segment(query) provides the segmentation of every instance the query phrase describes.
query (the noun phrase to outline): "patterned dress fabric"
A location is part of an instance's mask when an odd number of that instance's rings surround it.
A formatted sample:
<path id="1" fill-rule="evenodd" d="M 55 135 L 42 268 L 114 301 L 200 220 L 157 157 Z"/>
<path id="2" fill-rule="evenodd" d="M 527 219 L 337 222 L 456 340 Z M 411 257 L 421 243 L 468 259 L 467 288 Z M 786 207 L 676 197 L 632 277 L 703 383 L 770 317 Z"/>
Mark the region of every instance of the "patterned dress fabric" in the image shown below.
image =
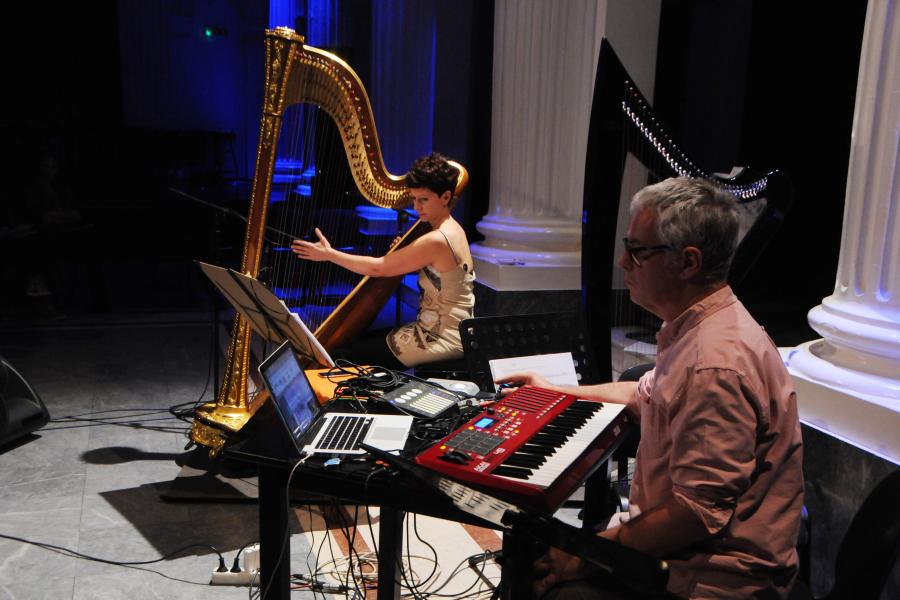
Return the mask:
<path id="1" fill-rule="evenodd" d="M 398 360 L 408 367 L 432 362 L 463 358 L 463 353 L 458 324 L 463 320 L 473 316 L 475 275 L 470 266 L 462 262 L 445 235 L 444 236 L 457 262 L 456 268 L 440 274 L 429 266 L 419 271 L 418 280 L 420 295 L 418 315 L 416 321 L 402 325 L 391 331 L 386 338 L 388 346 Z"/>

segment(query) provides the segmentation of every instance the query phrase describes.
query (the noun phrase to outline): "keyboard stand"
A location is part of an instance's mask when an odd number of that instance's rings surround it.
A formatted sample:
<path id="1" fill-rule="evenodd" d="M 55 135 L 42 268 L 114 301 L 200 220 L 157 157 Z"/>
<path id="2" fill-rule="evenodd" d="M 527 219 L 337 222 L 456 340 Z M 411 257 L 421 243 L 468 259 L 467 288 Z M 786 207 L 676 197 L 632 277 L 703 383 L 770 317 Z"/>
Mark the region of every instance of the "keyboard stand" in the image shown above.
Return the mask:
<path id="1" fill-rule="evenodd" d="M 290 580 L 290 540 L 285 543 L 284 536 L 289 527 L 288 511 L 284 501 L 287 491 L 287 472 L 282 468 L 259 465 L 259 488 L 260 554 L 261 591 L 270 588 L 265 596 L 268 600 L 287 600 L 291 599 Z M 378 543 L 378 587 L 377 600 L 400 600 L 400 587 L 397 583 L 401 576 L 399 569 L 402 551 L 404 511 L 384 506 L 380 506 L 380 513 Z"/>
<path id="2" fill-rule="evenodd" d="M 377 600 L 399 600 L 401 576 L 399 570 L 403 539 L 403 520 L 408 512 L 484 527 L 496 527 L 490 523 L 457 509 L 447 507 L 445 496 L 416 482 L 397 477 L 374 464 L 369 467 L 378 471 L 368 478 L 357 472 L 355 477 L 348 477 L 343 465 L 325 468 L 312 466 L 313 458 L 294 473 L 290 488 L 329 496 L 349 503 L 380 507 L 380 524 L 378 538 L 378 581 Z M 270 403 L 266 403 L 240 435 L 246 437 L 223 450 L 223 457 L 255 465 L 258 470 L 260 550 L 260 590 L 269 589 L 265 596 L 266 600 L 290 600 L 290 539 L 284 539 L 293 520 L 286 502 L 287 482 L 293 463 L 284 459 L 290 442 Z"/>

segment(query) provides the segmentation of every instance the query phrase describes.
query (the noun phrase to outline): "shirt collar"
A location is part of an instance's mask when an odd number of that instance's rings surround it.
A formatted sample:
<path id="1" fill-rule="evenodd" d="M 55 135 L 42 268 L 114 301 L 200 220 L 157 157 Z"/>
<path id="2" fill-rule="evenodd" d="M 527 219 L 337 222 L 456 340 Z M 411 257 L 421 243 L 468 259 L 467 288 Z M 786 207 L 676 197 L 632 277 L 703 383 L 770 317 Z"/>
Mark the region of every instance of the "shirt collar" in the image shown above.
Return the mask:
<path id="1" fill-rule="evenodd" d="M 705 297 L 691 306 L 670 322 L 664 322 L 657 336 L 658 347 L 660 351 L 686 332 L 696 326 L 706 318 L 723 308 L 732 304 L 738 300 L 729 285 L 725 285 L 724 287 Z"/>

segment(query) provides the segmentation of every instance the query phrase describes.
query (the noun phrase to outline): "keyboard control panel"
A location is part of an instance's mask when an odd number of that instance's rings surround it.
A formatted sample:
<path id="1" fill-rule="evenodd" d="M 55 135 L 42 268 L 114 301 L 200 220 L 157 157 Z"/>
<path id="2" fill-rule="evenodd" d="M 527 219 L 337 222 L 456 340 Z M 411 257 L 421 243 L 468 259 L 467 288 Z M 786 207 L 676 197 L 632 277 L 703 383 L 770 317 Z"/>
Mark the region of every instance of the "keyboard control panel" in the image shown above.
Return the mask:
<path id="1" fill-rule="evenodd" d="M 429 418 L 437 417 L 457 404 L 459 397 L 448 391 L 420 382 L 410 382 L 384 394 L 383 399 L 389 402 L 402 411 L 416 415 Z"/>

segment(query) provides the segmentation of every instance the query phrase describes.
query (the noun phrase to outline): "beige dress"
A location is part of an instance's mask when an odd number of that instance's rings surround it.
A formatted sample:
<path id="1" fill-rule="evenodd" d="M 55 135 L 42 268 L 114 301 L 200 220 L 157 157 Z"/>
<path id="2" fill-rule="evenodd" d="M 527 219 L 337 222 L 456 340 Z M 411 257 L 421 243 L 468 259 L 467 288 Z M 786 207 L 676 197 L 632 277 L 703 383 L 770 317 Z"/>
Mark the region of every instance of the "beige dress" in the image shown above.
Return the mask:
<path id="1" fill-rule="evenodd" d="M 389 333 L 386 339 L 388 346 L 400 362 L 409 367 L 431 362 L 463 358 L 463 351 L 459 330 L 460 321 L 473 316 L 475 275 L 470 266 L 462 262 L 446 235 L 441 231 L 456 260 L 457 268 L 441 274 L 428 266 L 418 272 L 420 299 L 417 320 L 396 328 Z"/>

